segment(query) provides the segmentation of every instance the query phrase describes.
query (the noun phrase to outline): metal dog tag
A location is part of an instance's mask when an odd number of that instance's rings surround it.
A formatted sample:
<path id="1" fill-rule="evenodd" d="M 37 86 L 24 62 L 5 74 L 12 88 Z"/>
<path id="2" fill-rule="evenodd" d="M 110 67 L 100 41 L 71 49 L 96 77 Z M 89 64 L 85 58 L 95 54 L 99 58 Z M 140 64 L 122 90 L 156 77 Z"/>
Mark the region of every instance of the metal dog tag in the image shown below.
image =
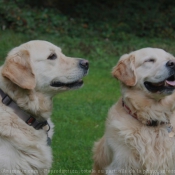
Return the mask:
<path id="1" fill-rule="evenodd" d="M 175 135 L 175 133 L 173 131 L 173 127 L 172 126 L 168 126 L 167 129 L 169 137 L 174 137 Z"/>
<path id="2" fill-rule="evenodd" d="M 49 137 L 47 137 L 47 145 L 50 146 L 51 146 L 51 138 Z"/>

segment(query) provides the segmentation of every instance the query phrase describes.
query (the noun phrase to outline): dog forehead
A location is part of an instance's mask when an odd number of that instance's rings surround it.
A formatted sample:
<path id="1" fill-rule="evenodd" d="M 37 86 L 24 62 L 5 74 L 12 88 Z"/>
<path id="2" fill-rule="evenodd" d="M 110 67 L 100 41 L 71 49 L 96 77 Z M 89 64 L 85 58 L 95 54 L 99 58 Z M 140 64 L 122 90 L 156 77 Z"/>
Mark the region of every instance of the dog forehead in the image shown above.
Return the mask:
<path id="1" fill-rule="evenodd" d="M 61 48 L 60 48 L 53 44 L 49 42 L 42 40 L 34 40 L 30 41 L 26 43 L 22 44 L 19 46 L 11 50 L 8 55 L 12 55 L 18 53 L 23 50 L 27 50 L 29 53 L 31 59 L 32 57 L 32 60 L 38 59 L 41 60 L 39 59 L 44 59 L 50 55 L 52 53 L 57 53 L 55 54 L 60 55 L 61 53 Z"/>
<path id="2" fill-rule="evenodd" d="M 30 41 L 26 43 L 24 43 L 19 46 L 12 49 L 8 54 L 9 56 L 17 53 L 23 50 L 25 50 L 29 51 L 30 55 L 40 54 L 47 55 L 52 52 L 62 53 L 61 52 L 61 48 L 49 42 L 40 40 L 32 40 L 34 41 Z"/>
<path id="3" fill-rule="evenodd" d="M 35 40 L 31 41 L 27 42 L 29 43 L 25 43 L 31 51 L 32 49 L 42 51 L 53 50 L 61 52 L 61 48 L 60 48 L 57 46 L 47 41 L 38 40 Z"/>
<path id="4" fill-rule="evenodd" d="M 168 60 L 173 56 L 171 55 L 167 52 L 162 49 L 156 48 L 145 48 L 138 50 L 131 53 L 135 56 L 136 59 L 136 63 L 138 60 L 138 62 L 142 62 L 148 59 L 152 59 L 151 58 L 162 61 L 164 60 Z"/>

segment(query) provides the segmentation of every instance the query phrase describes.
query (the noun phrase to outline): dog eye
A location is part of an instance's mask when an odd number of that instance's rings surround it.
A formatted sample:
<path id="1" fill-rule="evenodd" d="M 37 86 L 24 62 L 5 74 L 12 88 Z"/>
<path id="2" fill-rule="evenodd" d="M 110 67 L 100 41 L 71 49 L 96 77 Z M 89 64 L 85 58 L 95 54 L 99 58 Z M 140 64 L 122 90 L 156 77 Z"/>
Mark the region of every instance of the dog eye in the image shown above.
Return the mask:
<path id="1" fill-rule="evenodd" d="M 154 63 L 155 61 L 155 59 L 151 58 L 145 61 L 146 62 L 150 62 Z"/>
<path id="2" fill-rule="evenodd" d="M 48 56 L 50 57 L 46 58 L 50 60 L 55 60 L 57 57 L 58 56 L 54 53 Z"/>

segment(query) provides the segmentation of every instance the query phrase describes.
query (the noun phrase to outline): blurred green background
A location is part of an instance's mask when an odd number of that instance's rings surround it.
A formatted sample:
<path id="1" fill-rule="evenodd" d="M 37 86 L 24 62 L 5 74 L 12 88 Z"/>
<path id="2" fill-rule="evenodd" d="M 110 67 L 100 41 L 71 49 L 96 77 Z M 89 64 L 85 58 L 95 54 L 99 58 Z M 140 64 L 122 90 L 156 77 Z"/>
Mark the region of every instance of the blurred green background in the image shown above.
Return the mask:
<path id="1" fill-rule="evenodd" d="M 52 119 L 55 124 L 55 133 L 52 144 L 53 153 L 54 157 L 52 171 L 50 174 L 74 175 L 72 174 L 89 175 L 92 167 L 92 149 L 94 141 L 103 136 L 105 121 L 109 108 L 116 102 L 120 95 L 120 89 L 119 84 L 111 75 L 112 68 L 117 62 L 121 55 L 145 47 L 156 47 L 161 48 L 175 55 L 175 1 L 169 0 L 146 1 L 126 0 L 110 0 L 106 1 L 102 0 L 89 1 L 85 0 L 37 0 L 33 1 L 29 0 L 0 0 L 0 63 L 2 64 L 7 54 L 12 48 L 30 40 L 40 39 L 41 40 L 46 40 L 55 44 L 62 48 L 63 53 L 68 56 L 88 59 L 90 63 L 90 70 L 88 75 L 84 79 L 84 87 L 79 90 L 72 91 L 57 95 L 54 99 L 54 106 Z"/>
<path id="2" fill-rule="evenodd" d="M 81 0 L 37 0 L 33 1 L 29 0 L 0 0 L 0 14 L 1 18 L 0 23 L 1 29 L 11 29 L 15 31 L 22 32 L 37 36 L 37 33 L 48 33 L 53 34 L 56 36 L 65 35 L 73 37 L 93 37 L 97 38 L 99 37 L 110 40 L 123 39 L 130 39 L 132 34 L 141 37 L 147 36 L 156 37 L 164 37 L 175 38 L 175 1 L 169 0 L 159 0 L 155 1 L 149 0 L 144 0 L 140 1 L 134 0 L 97 0 L 93 1 Z"/>

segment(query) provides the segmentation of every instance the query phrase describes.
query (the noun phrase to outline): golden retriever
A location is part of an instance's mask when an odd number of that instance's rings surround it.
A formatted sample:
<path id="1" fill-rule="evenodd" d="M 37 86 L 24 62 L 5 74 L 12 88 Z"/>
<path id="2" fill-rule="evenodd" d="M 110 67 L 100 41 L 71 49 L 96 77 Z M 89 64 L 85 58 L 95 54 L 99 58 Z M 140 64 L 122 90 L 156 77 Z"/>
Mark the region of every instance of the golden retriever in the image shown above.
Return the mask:
<path id="1" fill-rule="evenodd" d="M 52 163 L 52 157 L 51 148 L 46 141 L 51 139 L 53 132 L 53 125 L 50 119 L 52 108 L 52 99 L 54 95 L 68 90 L 80 88 L 83 84 L 82 77 L 86 75 L 88 71 L 89 64 L 87 60 L 67 57 L 62 53 L 60 48 L 46 41 L 35 40 L 37 41 L 30 41 L 15 48 L 10 51 L 4 63 L 0 68 L 0 98 L 2 98 L 2 102 L 0 102 L 0 174 L 16 174 L 20 175 L 27 174 L 39 174 L 41 175 L 48 174 Z M 48 131 L 50 126 L 50 131 Z"/>
<path id="2" fill-rule="evenodd" d="M 117 103 L 113 105 L 109 111 L 108 117 L 106 121 L 106 127 L 104 136 L 100 140 L 96 142 L 93 150 L 94 154 L 93 158 L 94 160 L 93 175 L 101 174 L 110 175 L 116 175 L 123 174 L 127 175 L 132 174 L 132 175 L 145 174 L 155 175 L 162 174 L 175 174 L 175 140 L 173 128 L 175 125 L 175 118 L 174 114 L 175 108 L 175 96 L 173 92 L 175 88 L 175 58 L 170 54 L 161 49 L 155 48 L 146 48 L 123 55 L 118 63 L 113 69 L 112 74 L 120 81 L 122 97 L 118 101 Z"/>

